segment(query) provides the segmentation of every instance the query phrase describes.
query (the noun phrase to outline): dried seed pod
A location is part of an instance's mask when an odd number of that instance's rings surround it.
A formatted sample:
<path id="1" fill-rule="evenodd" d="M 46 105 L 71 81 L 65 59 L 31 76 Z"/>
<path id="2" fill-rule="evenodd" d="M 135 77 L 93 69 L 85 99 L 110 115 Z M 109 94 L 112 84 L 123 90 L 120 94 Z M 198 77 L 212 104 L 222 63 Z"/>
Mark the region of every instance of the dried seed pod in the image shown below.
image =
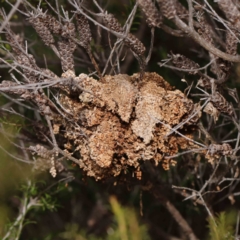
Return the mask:
<path id="1" fill-rule="evenodd" d="M 221 144 L 211 144 L 209 145 L 207 155 L 214 156 L 212 155 L 220 154 L 225 156 L 226 155 L 231 155 L 233 152 L 232 148 L 229 144 L 225 143 Z"/>
<path id="2" fill-rule="evenodd" d="M 226 36 L 226 52 L 229 54 L 233 55 L 237 55 L 237 46 L 238 42 L 237 38 L 233 35 L 234 32 L 235 36 L 237 34 L 234 30 L 232 34 L 230 31 L 227 31 Z"/>
<path id="3" fill-rule="evenodd" d="M 130 32 L 124 40 L 124 43 L 135 53 L 139 56 L 143 56 L 144 53 L 146 49 L 142 42 L 132 34 Z M 124 31 L 117 19 L 111 14 L 105 14 L 103 19 L 110 29 L 116 32 L 120 33 L 124 33 Z"/>
<path id="4" fill-rule="evenodd" d="M 214 107 L 218 109 L 220 112 L 225 113 L 231 116 L 235 115 L 234 114 L 234 111 L 233 107 L 219 92 L 215 92 L 215 94 L 211 97 L 211 101 Z"/>
<path id="5" fill-rule="evenodd" d="M 44 14 L 40 13 L 35 16 L 31 16 L 28 20 L 32 25 L 34 27 L 38 34 L 42 39 L 44 43 L 48 46 L 49 46 L 55 42 L 53 37 L 50 31 L 46 25 L 45 26 L 45 22 L 44 18 L 45 18 Z"/>
<path id="6" fill-rule="evenodd" d="M 200 14 L 196 14 L 197 19 L 199 23 L 198 28 L 198 30 L 197 30 L 200 36 L 208 42 L 212 44 L 213 44 L 213 39 L 211 35 L 212 30 L 210 25 L 208 23 L 205 17 L 203 12 L 201 12 L 202 10 L 198 13 Z"/>
<path id="7" fill-rule="evenodd" d="M 219 7 L 224 13 L 226 17 L 235 27 L 239 27 L 240 25 L 240 12 L 237 7 L 233 2 L 232 0 L 227 0 L 229 1 L 223 0 L 217 0 Z"/>
<path id="8" fill-rule="evenodd" d="M 139 56 L 143 56 L 145 52 L 146 49 L 142 42 L 136 37 L 132 34 L 130 32 L 125 40 L 124 38 L 124 42 L 130 49 L 131 47 L 131 50 Z"/>
<path id="9" fill-rule="evenodd" d="M 41 171 L 45 171 L 50 169 L 50 173 L 53 174 L 59 172 L 61 172 L 64 168 L 63 164 L 59 161 L 54 161 L 54 155 L 53 151 L 46 148 L 38 144 L 35 146 L 30 146 L 29 149 L 32 153 L 32 155 L 36 155 L 35 154 L 39 157 L 34 161 L 34 165 L 33 170 Z M 53 165 L 53 160 L 54 162 L 54 169 L 52 169 Z M 55 172 L 54 170 L 55 168 Z"/>
<path id="10" fill-rule="evenodd" d="M 167 19 L 173 19 L 175 16 L 176 15 L 175 0 L 157 0 L 157 2 L 159 6 L 160 10 Z"/>
<path id="11" fill-rule="evenodd" d="M 23 43 L 23 40 L 21 36 L 19 35 L 14 34 L 10 29 L 7 29 L 8 33 L 6 33 L 6 38 L 11 46 L 13 51 L 18 55 L 23 54 L 23 52 L 21 51 L 21 47 L 23 51 L 24 48 Z"/>
<path id="12" fill-rule="evenodd" d="M 49 27 L 50 30 L 55 34 L 61 34 L 61 28 L 62 28 L 61 24 L 56 18 L 51 15 L 46 15 L 45 19 L 44 17 L 43 20 L 44 22 L 47 27 Z"/>
<path id="13" fill-rule="evenodd" d="M 74 65 L 73 52 L 76 46 L 75 44 L 68 40 L 63 40 L 58 42 L 58 48 L 60 55 L 61 60 L 62 68 L 64 72 L 68 70 L 70 70 L 74 71 Z"/>
<path id="14" fill-rule="evenodd" d="M 176 0 L 175 5 L 176 12 L 180 19 L 187 19 L 189 14 L 187 9 L 178 1 L 177 2 Z"/>
<path id="15" fill-rule="evenodd" d="M 36 82 L 37 78 L 39 75 L 40 70 L 36 64 L 36 62 L 34 58 L 31 54 L 26 54 L 22 53 L 16 57 L 17 62 L 22 66 L 19 67 L 21 67 L 23 72 L 28 79 L 30 81 Z"/>
<path id="16" fill-rule="evenodd" d="M 9 81 L 3 81 L 2 85 L 1 83 L 0 86 L 3 87 L 9 87 L 9 89 L 4 91 L 12 94 L 16 94 L 20 96 L 23 99 L 34 102 L 38 107 L 40 111 L 43 115 L 53 115 L 49 106 L 53 107 L 53 106 L 49 100 L 45 95 L 44 93 L 40 94 L 38 92 L 34 92 L 30 90 L 24 89 L 11 89 L 12 86 L 19 86 L 19 84 L 13 83 Z"/>
<path id="17" fill-rule="evenodd" d="M 63 25 L 61 34 L 63 38 L 64 37 L 67 38 L 76 37 L 75 25 L 72 23 L 68 21 Z"/>
<path id="18" fill-rule="evenodd" d="M 48 69 L 41 68 L 41 72 L 44 74 L 40 77 L 43 79 L 50 78 L 58 78 L 57 75 L 50 70 Z"/>
<path id="19" fill-rule="evenodd" d="M 30 152 L 31 150 L 33 155 L 36 154 L 41 157 L 47 159 L 51 158 L 52 154 L 52 152 L 48 149 L 41 145 L 38 144 L 34 146 L 30 146 L 29 148 Z"/>
<path id="20" fill-rule="evenodd" d="M 78 33 L 79 33 L 79 44 L 84 48 L 85 48 L 93 65 L 98 73 L 100 79 L 102 77 L 101 72 L 97 63 L 91 51 L 90 44 L 92 37 L 90 27 L 87 19 L 84 15 L 78 14 L 76 17 Z"/>
<path id="21" fill-rule="evenodd" d="M 16 55 L 18 55 L 22 54 L 25 48 L 24 47 L 23 42 L 23 38 L 19 35 L 14 33 L 10 28 L 9 24 L 6 24 L 5 28 L 6 32 L 5 35 L 8 42 L 10 44 L 12 49 Z M 1 9 L 0 10 L 0 18 L 1 16 L 4 20 L 6 17 Z M 0 21 L 0 25 L 2 23 L 1 19 Z"/>
<path id="22" fill-rule="evenodd" d="M 113 15 L 114 14 L 106 14 L 108 13 L 104 14 L 103 20 L 108 27 L 112 30 L 119 33 L 123 33 L 124 31 L 121 25 L 118 21 Z"/>
<path id="23" fill-rule="evenodd" d="M 176 55 L 172 54 L 171 57 L 172 55 L 172 61 L 175 66 L 179 68 L 187 70 L 191 70 L 198 69 L 199 67 L 199 65 L 193 61 L 189 59 L 183 55 L 177 54 Z M 189 71 L 189 74 L 197 74 L 198 71 Z"/>
<path id="24" fill-rule="evenodd" d="M 150 27 L 159 27 L 160 29 L 162 22 L 162 17 L 152 1 L 153 0 L 138 0 L 138 3 L 141 9 L 145 15 L 147 19 L 147 22 Z"/>
<path id="25" fill-rule="evenodd" d="M 28 93 L 30 92 L 26 89 L 21 88 L 17 89 L 12 88 L 12 87 L 17 86 L 18 86 L 18 84 L 14 82 L 10 81 L 3 80 L 0 84 L 0 87 L 3 88 L 9 88 L 9 90 L 5 90 L 4 92 L 11 94 L 15 94 L 20 96 L 26 93 L 26 92 Z"/>
<path id="26" fill-rule="evenodd" d="M 77 28 L 79 35 L 79 40 L 81 44 L 81 46 L 85 48 L 85 49 L 89 48 L 90 43 L 92 39 L 92 37 L 89 24 L 87 19 L 84 15 L 78 14 L 77 16 L 76 14 Z"/>
<path id="27" fill-rule="evenodd" d="M 217 109 L 218 108 L 215 108 L 211 102 L 208 102 L 203 111 L 207 113 L 208 114 L 213 117 L 214 122 L 216 123 L 219 117 L 220 113 Z"/>

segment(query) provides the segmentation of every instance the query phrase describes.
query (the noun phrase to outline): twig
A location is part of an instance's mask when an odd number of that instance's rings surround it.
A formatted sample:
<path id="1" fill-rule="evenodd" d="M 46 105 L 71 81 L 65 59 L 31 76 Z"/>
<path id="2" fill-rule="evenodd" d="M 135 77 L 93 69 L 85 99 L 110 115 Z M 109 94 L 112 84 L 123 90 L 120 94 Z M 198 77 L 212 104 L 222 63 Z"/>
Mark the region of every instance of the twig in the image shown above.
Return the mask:
<path id="1" fill-rule="evenodd" d="M 155 28 L 153 26 L 151 29 L 151 40 L 150 47 L 148 55 L 146 59 L 146 66 L 151 58 L 152 51 L 153 51 L 154 37 Z"/>
<path id="2" fill-rule="evenodd" d="M 187 0 L 188 2 L 189 17 L 189 23 L 188 21 L 189 28 L 193 30 L 194 29 L 193 24 L 193 11 L 192 0 Z"/>
<path id="3" fill-rule="evenodd" d="M 26 194 L 24 194 L 23 204 L 22 205 L 21 210 L 18 216 L 15 221 L 8 230 L 6 234 L 4 236 L 2 240 L 8 240 L 11 235 L 13 231 L 16 227 L 18 227 L 17 231 L 17 235 L 15 238 L 15 240 L 18 240 L 20 236 L 22 229 L 23 225 L 23 221 L 24 221 L 26 215 L 30 209 L 34 206 L 39 206 L 42 204 L 38 203 L 38 198 L 30 198 L 29 200 L 29 196 Z M 30 188 L 30 185 L 29 186 Z"/>
<path id="4" fill-rule="evenodd" d="M 180 123 L 175 127 L 171 129 L 171 131 L 165 136 L 167 137 L 177 130 L 178 129 L 188 122 L 195 116 L 199 113 L 198 112 L 204 108 L 210 100 L 211 99 L 207 99 L 203 105 L 202 105 L 200 109 L 198 109 L 193 113 L 185 120 Z M 199 145 L 204 146 L 204 145 L 199 144 Z"/>
<path id="5" fill-rule="evenodd" d="M 235 239 L 237 240 L 238 238 L 239 227 L 240 217 L 240 211 L 238 211 L 237 222 L 236 221 L 235 234 Z"/>
<path id="6" fill-rule="evenodd" d="M 151 185 L 149 186 L 142 186 L 142 189 L 146 191 L 147 190 L 151 192 L 163 205 L 169 212 L 172 216 L 176 222 L 182 230 L 190 240 L 196 240 L 198 239 L 195 235 L 193 231 L 187 222 L 183 217 L 181 214 L 169 200 L 169 199 L 166 198 L 166 194 L 162 194 L 159 189 L 159 188 L 154 187 Z"/>
<path id="7" fill-rule="evenodd" d="M 204 66 L 199 68 L 189 69 L 184 69 L 176 67 L 169 65 L 168 65 L 165 63 L 159 63 L 157 64 L 161 67 L 165 66 L 164 67 L 175 70 L 186 72 L 194 72 L 204 70 L 209 66 L 216 60 L 214 59 L 212 59 L 209 63 Z M 168 60 L 171 61 L 171 59 Z"/>
<path id="8" fill-rule="evenodd" d="M 17 10 L 22 1 L 23 0 L 17 0 L 17 1 L 13 7 L 12 6 L 11 10 L 8 15 L 4 20 L 0 27 L 0 32 L 2 32 L 2 31 L 8 23 L 11 18 L 13 15 Z"/>
<path id="9" fill-rule="evenodd" d="M 211 44 L 201 37 L 196 31 L 191 29 L 177 16 L 175 16 L 174 22 L 180 29 L 186 33 L 204 48 L 218 57 L 231 62 L 240 62 L 240 57 L 239 55 L 235 56 L 225 53 L 216 48 Z"/>

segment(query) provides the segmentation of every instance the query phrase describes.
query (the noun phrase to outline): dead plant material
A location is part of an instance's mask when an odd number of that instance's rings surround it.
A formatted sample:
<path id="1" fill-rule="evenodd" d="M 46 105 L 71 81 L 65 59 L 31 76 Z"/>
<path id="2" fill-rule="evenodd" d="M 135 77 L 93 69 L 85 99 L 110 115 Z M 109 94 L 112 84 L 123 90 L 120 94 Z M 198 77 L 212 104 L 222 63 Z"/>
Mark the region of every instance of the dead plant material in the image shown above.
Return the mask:
<path id="1" fill-rule="evenodd" d="M 211 101 L 213 105 L 217 110 L 221 112 L 229 115 L 230 116 L 234 116 L 234 110 L 232 105 L 218 92 L 217 92 L 211 97 Z"/>
<path id="2" fill-rule="evenodd" d="M 163 20 L 162 15 L 161 15 L 152 1 L 153 0 L 138 0 L 138 3 L 141 9 L 145 15 L 147 20 L 147 24 L 151 27 L 161 27 L 162 22 Z"/>
<path id="3" fill-rule="evenodd" d="M 142 57 L 143 57 L 144 53 L 145 53 L 146 49 L 142 42 L 136 37 L 132 34 L 130 33 L 129 32 L 124 40 L 125 45 L 129 47 L 137 56 Z M 119 33 L 124 33 L 124 31 L 121 25 L 115 17 L 111 14 L 105 14 L 103 19 L 106 24 L 110 29 Z"/>
<path id="4" fill-rule="evenodd" d="M 80 34 L 79 35 L 79 42 L 82 44 L 80 45 L 86 49 L 89 49 L 90 47 L 90 43 L 92 39 L 92 36 L 88 20 L 87 19 L 84 15 L 80 14 L 77 14 L 79 15 L 76 15 L 77 27 L 79 33 L 82 33 Z"/>
<path id="5" fill-rule="evenodd" d="M 181 69 L 187 69 L 191 70 L 198 69 L 200 67 L 199 64 L 198 64 L 184 56 L 180 54 L 171 54 L 173 64 L 177 67 Z M 197 74 L 198 71 L 197 70 L 193 72 L 189 72 L 189 74 Z"/>
<path id="6" fill-rule="evenodd" d="M 208 151 L 207 151 L 205 156 L 209 163 L 214 164 L 218 158 L 219 159 L 222 156 L 229 156 L 233 154 L 233 150 L 231 146 L 227 143 L 222 143 L 224 144 L 210 144 L 208 147 Z"/>
<path id="7" fill-rule="evenodd" d="M 159 6 L 160 10 L 167 19 L 173 19 L 175 16 L 176 15 L 175 2 L 174 0 L 167 0 L 169 1 L 163 0 L 157 0 L 157 2 Z"/>
<path id="8" fill-rule="evenodd" d="M 53 126 L 59 129 L 57 132 L 65 142 L 69 149 L 75 149 L 71 154 L 78 152 L 80 156 L 79 165 L 86 172 L 88 176 L 93 176 L 97 180 L 111 176 L 117 176 L 130 165 L 138 170 L 140 164 L 140 160 L 153 160 L 157 163 L 162 162 L 165 169 L 169 169 L 170 162 L 163 161 L 165 156 L 169 156 L 177 154 L 180 149 L 191 149 L 194 145 L 190 142 L 192 129 L 189 125 L 184 125 L 180 130 L 184 136 L 176 134 L 166 137 L 173 127 L 178 124 L 189 115 L 194 107 L 194 103 L 184 95 L 181 91 L 173 89 L 162 77 L 155 73 L 147 73 L 139 85 L 139 73 L 132 76 L 122 74 L 113 76 L 105 76 L 102 81 L 98 81 L 84 74 L 74 77 L 74 81 L 79 82 L 79 88 L 82 89 L 78 99 L 74 98 L 67 94 L 63 93 L 59 99 L 67 114 L 69 114 L 74 121 L 69 121 L 59 116 L 53 119 Z M 76 122 L 80 127 L 76 129 Z M 63 77 L 68 73 L 67 71 Z"/>

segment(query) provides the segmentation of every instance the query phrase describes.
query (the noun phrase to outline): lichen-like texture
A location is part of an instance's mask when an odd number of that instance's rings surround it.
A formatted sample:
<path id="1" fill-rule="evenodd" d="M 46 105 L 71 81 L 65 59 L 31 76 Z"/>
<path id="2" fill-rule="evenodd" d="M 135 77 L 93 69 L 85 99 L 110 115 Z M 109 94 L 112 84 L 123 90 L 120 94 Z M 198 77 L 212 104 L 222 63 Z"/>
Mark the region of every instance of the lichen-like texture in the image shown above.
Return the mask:
<path id="1" fill-rule="evenodd" d="M 182 122 L 189 116 L 194 108 L 194 103 L 184 95 L 181 91 L 173 89 L 162 77 L 155 73 L 145 73 L 143 78 L 139 83 L 139 73 L 132 76 L 124 75 L 106 76 L 98 81 L 82 73 L 78 77 L 74 77 L 71 71 L 64 73 L 63 77 L 73 77 L 80 90 L 79 96 L 72 97 L 69 92 L 63 92 L 59 99 L 63 109 L 75 119 L 75 123 L 61 117 L 53 119 L 54 129 L 57 129 L 56 133 L 63 143 L 69 154 L 74 154 L 79 156 L 79 165 L 89 176 L 93 176 L 98 180 L 104 178 L 118 175 L 129 166 L 131 166 L 137 169 L 142 161 L 147 160 L 153 160 L 157 165 L 160 161 L 167 170 L 170 164 L 176 164 L 168 157 L 175 155 L 182 149 L 192 149 L 194 144 L 191 141 L 193 127 L 189 124 L 181 126 L 178 130 L 182 134 L 171 133 L 172 128 Z"/>

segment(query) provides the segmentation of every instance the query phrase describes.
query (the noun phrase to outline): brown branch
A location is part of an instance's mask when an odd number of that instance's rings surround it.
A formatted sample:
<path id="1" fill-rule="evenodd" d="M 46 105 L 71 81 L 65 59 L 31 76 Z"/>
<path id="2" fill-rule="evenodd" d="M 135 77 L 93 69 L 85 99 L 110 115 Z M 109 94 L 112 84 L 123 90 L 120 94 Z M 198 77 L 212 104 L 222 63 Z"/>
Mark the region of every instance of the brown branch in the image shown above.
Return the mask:
<path id="1" fill-rule="evenodd" d="M 176 222 L 182 230 L 190 240 L 198 240 L 198 239 L 195 235 L 192 229 L 187 222 L 183 217 L 181 214 L 169 200 L 166 196 L 166 194 L 162 194 L 159 189 L 159 188 L 156 187 L 156 188 L 150 184 L 149 186 L 142 186 L 142 189 L 146 191 L 150 191 L 155 197 L 155 198 L 159 200 L 172 216 Z"/>
<path id="2" fill-rule="evenodd" d="M 183 231 L 189 238 L 191 240 L 197 240 L 197 237 L 195 235 L 187 222 L 180 213 L 175 207 L 169 200 L 166 200 L 164 205 L 169 212 L 173 217 Z"/>
<path id="3" fill-rule="evenodd" d="M 192 38 L 199 44 L 204 48 L 218 57 L 231 62 L 240 62 L 240 57 L 239 55 L 235 56 L 228 54 L 216 48 L 211 44 L 204 40 L 196 31 L 192 29 L 188 26 L 177 16 L 175 16 L 174 21 L 178 28 L 179 28 L 187 34 L 188 34 L 188 36 Z"/>
<path id="4" fill-rule="evenodd" d="M 233 2 L 232 0 L 219 0 L 218 3 L 219 8 L 223 11 L 227 19 L 237 28 L 239 28 L 240 24 L 240 13 L 237 7 Z"/>

